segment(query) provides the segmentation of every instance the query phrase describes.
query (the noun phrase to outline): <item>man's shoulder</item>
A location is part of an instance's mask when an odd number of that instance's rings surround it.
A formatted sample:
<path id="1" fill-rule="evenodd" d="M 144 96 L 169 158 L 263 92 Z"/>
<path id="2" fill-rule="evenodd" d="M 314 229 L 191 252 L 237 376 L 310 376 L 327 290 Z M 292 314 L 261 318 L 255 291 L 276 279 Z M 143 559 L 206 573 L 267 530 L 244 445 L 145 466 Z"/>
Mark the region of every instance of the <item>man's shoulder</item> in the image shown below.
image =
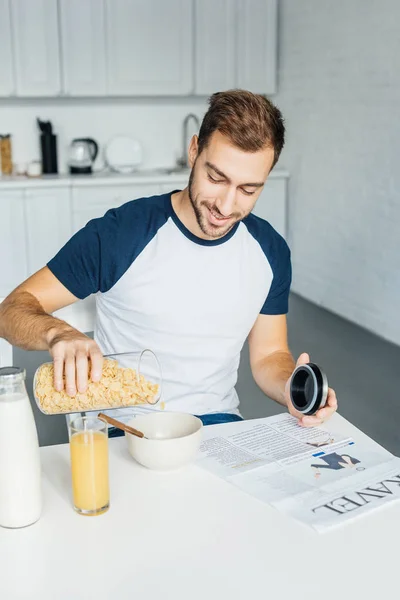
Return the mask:
<path id="1" fill-rule="evenodd" d="M 280 233 L 266 220 L 251 213 L 243 221 L 250 235 L 258 242 L 269 261 L 279 259 L 290 258 L 290 250 L 286 241 Z"/>
<path id="2" fill-rule="evenodd" d="M 103 240 L 115 244 L 119 247 L 126 247 L 126 244 L 130 245 L 142 246 L 150 241 L 169 219 L 171 212 L 171 207 L 170 194 L 164 194 L 135 199 L 127 202 L 118 207 L 110 208 L 102 217 L 94 219 L 87 224 L 83 231 L 89 235 L 92 230 Z"/>
<path id="3" fill-rule="evenodd" d="M 167 220 L 170 215 L 170 195 L 168 192 L 167 194 L 157 195 L 147 197 L 143 197 L 129 201 L 116 208 L 111 209 L 103 216 L 108 217 L 115 218 L 122 224 L 131 222 L 131 219 L 142 219 L 155 218 Z"/>

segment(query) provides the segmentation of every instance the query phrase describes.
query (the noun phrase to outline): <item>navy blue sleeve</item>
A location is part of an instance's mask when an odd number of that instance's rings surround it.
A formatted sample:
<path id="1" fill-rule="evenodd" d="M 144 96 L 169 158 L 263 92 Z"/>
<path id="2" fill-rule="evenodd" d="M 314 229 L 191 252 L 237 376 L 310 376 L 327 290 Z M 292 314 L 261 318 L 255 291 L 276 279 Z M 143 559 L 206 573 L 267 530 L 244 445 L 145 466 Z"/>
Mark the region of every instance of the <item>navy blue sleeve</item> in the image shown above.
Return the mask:
<path id="1" fill-rule="evenodd" d="M 272 315 L 287 314 L 289 309 L 288 303 L 289 301 L 289 295 L 292 277 L 290 251 L 285 241 L 281 238 L 282 242 L 278 245 L 277 252 L 275 256 L 275 260 L 271 261 L 271 265 L 273 272 L 273 279 L 270 290 L 260 313 Z"/>
<path id="2" fill-rule="evenodd" d="M 273 272 L 273 280 L 269 292 L 259 314 L 267 314 L 272 315 L 287 314 L 289 308 L 288 303 L 292 277 L 291 258 L 290 250 L 284 238 L 266 221 L 252 214 L 251 214 L 243 220 L 249 232 L 259 243 L 270 265 Z"/>
<path id="3" fill-rule="evenodd" d="M 48 263 L 48 267 L 61 283 L 73 294 L 78 298 L 82 299 L 99 291 L 105 291 L 109 289 L 107 285 L 107 278 L 113 279 L 112 264 L 110 253 L 115 236 L 115 232 L 117 225 L 117 218 L 113 209 L 106 213 L 104 217 L 92 220 L 83 228 L 74 235 Z"/>
<path id="4" fill-rule="evenodd" d="M 55 256 L 46 265 L 55 276 L 72 294 L 81 299 L 98 292 L 105 292 L 111 289 L 127 270 L 135 259 L 154 236 L 168 218 L 166 195 L 140 199 L 126 203 L 119 208 L 111 209 L 102 217 L 89 221 L 87 225 L 75 234 Z"/>

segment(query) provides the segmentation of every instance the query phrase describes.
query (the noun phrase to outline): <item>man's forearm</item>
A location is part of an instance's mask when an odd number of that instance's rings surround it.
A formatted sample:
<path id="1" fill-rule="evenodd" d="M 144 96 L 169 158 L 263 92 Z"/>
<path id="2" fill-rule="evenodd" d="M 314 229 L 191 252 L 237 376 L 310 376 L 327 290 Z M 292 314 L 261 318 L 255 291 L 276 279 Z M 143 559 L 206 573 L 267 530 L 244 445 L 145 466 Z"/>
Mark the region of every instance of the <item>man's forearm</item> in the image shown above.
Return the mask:
<path id="1" fill-rule="evenodd" d="M 52 339 L 57 335 L 65 331 L 74 330 L 67 323 L 46 313 L 38 300 L 31 293 L 24 291 L 15 291 L 0 304 L 0 337 L 5 338 L 11 344 L 22 348 L 26 350 L 47 350 Z"/>
<path id="2" fill-rule="evenodd" d="M 253 377 L 258 385 L 267 396 L 281 404 L 286 406 L 285 393 L 285 385 L 292 374 L 295 367 L 295 362 L 292 356 L 289 352 L 278 351 L 273 353 L 267 357 L 259 361 L 256 365 L 252 366 Z"/>

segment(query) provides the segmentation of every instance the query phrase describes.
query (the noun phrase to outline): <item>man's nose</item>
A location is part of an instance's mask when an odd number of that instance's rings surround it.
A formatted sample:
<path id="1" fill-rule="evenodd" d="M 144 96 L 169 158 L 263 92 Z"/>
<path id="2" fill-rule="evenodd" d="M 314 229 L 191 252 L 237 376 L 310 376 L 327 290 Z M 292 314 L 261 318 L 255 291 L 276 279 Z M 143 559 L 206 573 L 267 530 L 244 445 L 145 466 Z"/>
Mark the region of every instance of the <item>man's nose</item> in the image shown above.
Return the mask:
<path id="1" fill-rule="evenodd" d="M 219 194 L 217 202 L 216 201 L 216 206 L 221 214 L 225 217 L 229 217 L 234 211 L 235 204 L 236 200 L 236 188 L 228 188 L 223 194 Z"/>

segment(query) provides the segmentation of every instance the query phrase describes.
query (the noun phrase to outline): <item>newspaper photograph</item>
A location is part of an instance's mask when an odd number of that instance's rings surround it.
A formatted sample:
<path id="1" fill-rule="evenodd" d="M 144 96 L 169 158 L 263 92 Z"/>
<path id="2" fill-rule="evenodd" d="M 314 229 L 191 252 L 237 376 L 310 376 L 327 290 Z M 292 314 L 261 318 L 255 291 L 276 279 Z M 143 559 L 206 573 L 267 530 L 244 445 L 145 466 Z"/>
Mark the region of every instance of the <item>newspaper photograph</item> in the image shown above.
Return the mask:
<path id="1" fill-rule="evenodd" d="M 333 420 L 332 427 L 305 428 L 300 426 L 295 418 L 287 414 L 272 417 L 210 426 L 205 428 L 197 464 L 266 503 L 321 532 L 345 523 L 400 498 L 400 460 L 340 416 Z"/>

